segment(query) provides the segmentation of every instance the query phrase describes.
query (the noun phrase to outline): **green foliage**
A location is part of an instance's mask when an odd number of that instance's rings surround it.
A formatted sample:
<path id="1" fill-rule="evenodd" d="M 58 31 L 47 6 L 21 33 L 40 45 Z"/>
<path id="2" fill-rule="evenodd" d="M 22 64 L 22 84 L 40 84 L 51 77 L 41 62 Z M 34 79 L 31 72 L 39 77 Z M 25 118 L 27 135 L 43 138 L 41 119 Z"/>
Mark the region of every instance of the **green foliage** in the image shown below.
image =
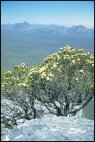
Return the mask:
<path id="1" fill-rule="evenodd" d="M 25 79 L 29 70 L 29 66 L 28 68 L 25 64 L 23 64 L 19 65 L 18 66 L 16 65 L 12 71 L 6 71 L 2 72 L 2 90 L 6 91 L 9 95 L 11 94 L 15 94 L 15 92 L 25 86 Z"/>
<path id="2" fill-rule="evenodd" d="M 94 61 L 94 57 L 89 53 L 85 53 L 84 54 L 83 49 L 77 50 L 70 47 L 63 47 L 65 48 L 60 48 L 60 50 L 47 58 L 48 59 L 45 59 L 43 63 L 36 67 L 28 67 L 23 63 L 19 65 L 16 65 L 12 71 L 2 71 L 2 76 L 1 74 L 2 80 L 2 89 L 7 90 L 11 90 L 11 92 L 15 92 L 15 91 L 24 87 L 32 87 L 32 85 L 33 85 L 41 79 L 44 81 L 51 81 L 54 77 L 59 76 L 64 76 L 71 79 L 70 82 L 72 82 L 72 81 L 78 85 L 79 83 L 80 85 L 83 79 L 83 78 L 87 77 L 89 79 L 87 80 L 91 82 L 91 86 L 93 89 L 93 79 Z M 90 87 L 89 88 L 90 90 Z"/>
<path id="3" fill-rule="evenodd" d="M 12 71 L 2 71 L 2 76 L 1 74 L 2 80 L 2 93 L 3 91 L 10 95 L 11 94 L 17 94 L 15 93 L 19 91 L 17 90 L 23 90 L 32 91 L 35 89 L 37 91 L 33 91 L 35 92 L 39 94 L 40 91 L 40 100 L 45 100 L 43 99 L 47 97 L 45 96 L 44 96 L 41 90 L 41 87 L 39 90 L 39 86 L 45 86 L 48 91 L 51 90 L 52 93 L 49 95 L 54 95 L 54 99 L 56 98 L 60 98 L 59 100 L 63 101 L 62 98 L 64 98 L 64 94 L 66 94 L 67 98 L 69 98 L 69 102 L 71 97 L 71 102 L 73 101 L 74 103 L 78 101 L 81 96 L 82 100 L 82 101 L 86 99 L 87 96 L 91 96 L 93 95 L 94 77 L 94 57 L 88 52 L 89 53 L 84 53 L 83 49 L 77 50 L 68 46 L 67 47 L 61 48 L 60 49 L 58 52 L 51 55 L 47 58 L 39 65 L 35 67 L 29 67 L 24 64 L 16 65 Z M 54 82 L 57 89 L 53 94 L 53 91 L 52 91 L 54 88 Z M 60 92 L 61 93 L 57 92 L 57 95 L 54 93 L 59 90 Z M 50 89 L 49 86 L 52 86 Z M 59 79 L 59 84 L 58 82 Z"/>

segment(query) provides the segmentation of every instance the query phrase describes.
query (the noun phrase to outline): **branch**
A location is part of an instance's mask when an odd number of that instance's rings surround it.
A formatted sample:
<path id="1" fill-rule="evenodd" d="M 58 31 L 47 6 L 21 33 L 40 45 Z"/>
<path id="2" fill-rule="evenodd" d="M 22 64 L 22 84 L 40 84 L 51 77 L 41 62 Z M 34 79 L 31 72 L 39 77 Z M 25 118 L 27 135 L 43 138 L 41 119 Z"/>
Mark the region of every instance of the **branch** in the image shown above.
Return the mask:
<path id="1" fill-rule="evenodd" d="M 83 108 L 92 100 L 93 96 L 90 96 L 90 97 L 86 99 L 78 109 L 76 109 L 77 112 Z"/>
<path id="2" fill-rule="evenodd" d="M 57 115 L 57 114 L 53 112 L 49 109 L 47 105 L 44 106 L 49 110 L 50 113 Z"/>
<path id="3" fill-rule="evenodd" d="M 81 105 L 80 107 L 75 109 L 76 110 L 68 111 L 67 114 L 75 114 L 83 108 L 92 100 L 93 96 L 91 96 L 85 100 Z"/>
<path id="4" fill-rule="evenodd" d="M 51 105 L 54 105 L 49 103 L 48 102 L 48 106 L 55 109 L 55 107 Z"/>

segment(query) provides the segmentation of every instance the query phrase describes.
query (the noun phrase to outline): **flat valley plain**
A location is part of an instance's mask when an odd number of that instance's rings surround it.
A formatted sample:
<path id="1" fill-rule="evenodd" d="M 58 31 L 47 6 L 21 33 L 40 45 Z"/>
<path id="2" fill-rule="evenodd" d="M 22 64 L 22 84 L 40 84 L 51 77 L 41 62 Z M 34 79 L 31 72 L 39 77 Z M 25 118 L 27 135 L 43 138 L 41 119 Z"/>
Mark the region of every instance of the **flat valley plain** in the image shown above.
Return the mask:
<path id="1" fill-rule="evenodd" d="M 25 63 L 26 65 L 33 66 L 37 65 L 42 62 L 45 58 L 55 52 L 56 52 L 61 48 L 67 45 L 77 49 L 84 49 L 85 52 L 89 52 L 93 54 L 94 54 L 94 29 L 89 29 L 81 25 L 77 26 L 67 27 L 55 25 L 42 25 L 38 24 L 32 25 L 26 22 L 22 23 L 21 23 L 2 25 L 1 28 L 1 69 L 4 70 L 9 70 L 13 69 L 14 65 L 22 63 Z"/>

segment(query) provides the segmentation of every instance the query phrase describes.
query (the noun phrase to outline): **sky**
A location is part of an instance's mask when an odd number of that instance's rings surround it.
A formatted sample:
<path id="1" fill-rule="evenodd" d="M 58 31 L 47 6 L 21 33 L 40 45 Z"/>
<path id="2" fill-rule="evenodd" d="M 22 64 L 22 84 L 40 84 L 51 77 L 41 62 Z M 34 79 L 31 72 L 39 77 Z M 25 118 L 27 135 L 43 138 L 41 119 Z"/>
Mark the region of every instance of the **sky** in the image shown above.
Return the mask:
<path id="1" fill-rule="evenodd" d="M 4 24 L 9 24 L 18 23 L 27 22 L 31 24 L 52 24 L 68 26 L 79 25 L 84 25 L 84 26 L 93 28 L 94 26 L 94 1 L 2 1 L 1 4 L 1 23 Z"/>

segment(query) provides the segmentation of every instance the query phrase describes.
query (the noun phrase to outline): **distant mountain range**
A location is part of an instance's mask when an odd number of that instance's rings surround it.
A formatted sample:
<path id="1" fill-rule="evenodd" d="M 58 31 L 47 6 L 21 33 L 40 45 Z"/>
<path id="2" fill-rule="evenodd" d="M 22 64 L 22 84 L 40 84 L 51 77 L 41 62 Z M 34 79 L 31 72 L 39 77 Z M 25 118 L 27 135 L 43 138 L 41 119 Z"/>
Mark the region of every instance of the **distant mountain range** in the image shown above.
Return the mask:
<path id="1" fill-rule="evenodd" d="M 69 27 L 62 26 L 50 24 L 51 25 L 47 25 L 35 24 L 30 24 L 26 22 L 22 22 L 24 23 L 9 24 L 2 24 L 1 26 L 1 30 L 30 30 L 32 33 L 32 31 L 35 32 L 40 31 L 38 30 L 45 32 L 58 33 L 59 35 L 59 33 L 63 34 L 72 33 L 74 34 L 79 33 L 87 33 L 93 31 L 93 29 L 86 28 L 86 27 L 82 25 Z"/>
<path id="2" fill-rule="evenodd" d="M 1 38 L 2 58 L 2 68 L 10 68 L 14 66 L 12 65 L 18 64 L 22 62 L 24 62 L 29 65 L 36 65 L 40 62 L 45 58 L 51 54 L 57 51 L 58 51 L 59 48 L 68 45 L 72 46 L 73 48 L 80 49 L 82 48 L 86 51 L 88 51 L 94 54 L 94 29 L 90 29 L 82 25 L 69 27 L 62 26 L 50 24 L 51 25 L 32 24 L 26 23 L 28 22 L 22 22 L 24 23 L 8 24 L 2 24 L 1 27 Z"/>

